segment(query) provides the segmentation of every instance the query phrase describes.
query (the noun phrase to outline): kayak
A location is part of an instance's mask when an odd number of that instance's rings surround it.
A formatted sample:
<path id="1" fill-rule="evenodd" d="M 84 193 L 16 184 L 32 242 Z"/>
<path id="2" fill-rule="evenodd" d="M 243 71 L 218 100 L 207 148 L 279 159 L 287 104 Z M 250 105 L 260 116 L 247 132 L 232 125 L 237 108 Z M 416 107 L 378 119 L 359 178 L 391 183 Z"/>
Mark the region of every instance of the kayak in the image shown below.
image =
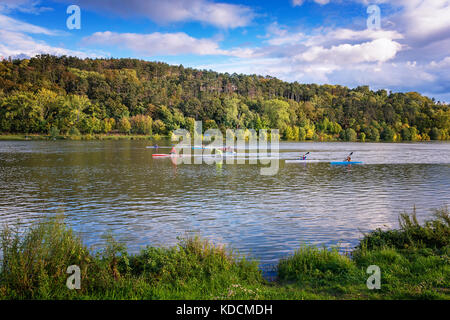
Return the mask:
<path id="1" fill-rule="evenodd" d="M 162 149 L 173 148 L 170 146 L 157 146 L 159 147 L 151 146 L 146 146 L 147 149 Z"/>
<path id="2" fill-rule="evenodd" d="M 319 160 L 302 160 L 298 159 L 300 160 L 285 160 L 285 163 L 293 163 L 291 164 L 298 163 L 313 163 L 322 162 Z"/>
<path id="3" fill-rule="evenodd" d="M 330 162 L 331 165 L 348 165 L 357 164 L 361 164 L 364 162 L 356 161 L 336 161 L 334 162 Z"/>
<path id="4" fill-rule="evenodd" d="M 177 155 L 167 154 L 152 154 L 152 157 L 162 158 L 165 157 L 170 157 L 175 156 Z"/>

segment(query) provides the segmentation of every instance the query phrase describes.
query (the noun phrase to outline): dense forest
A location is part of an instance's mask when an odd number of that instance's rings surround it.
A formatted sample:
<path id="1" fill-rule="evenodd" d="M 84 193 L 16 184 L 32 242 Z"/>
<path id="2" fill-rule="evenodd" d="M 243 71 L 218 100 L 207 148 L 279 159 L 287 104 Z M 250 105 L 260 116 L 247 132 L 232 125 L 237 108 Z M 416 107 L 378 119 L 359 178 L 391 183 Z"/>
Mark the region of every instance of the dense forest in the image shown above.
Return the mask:
<path id="1" fill-rule="evenodd" d="M 220 73 L 134 59 L 81 59 L 73 57 L 41 55 L 30 59 L 0 61 L 0 133 L 34 133 L 72 135 L 106 133 L 160 134 L 165 135 L 178 128 L 192 129 L 195 120 L 203 120 L 203 129 L 216 128 L 223 130 L 227 128 L 279 129 L 286 140 L 402 141 L 439 140 L 450 140 L 450 106 L 425 97 L 415 92 L 403 93 L 392 93 L 385 90 L 372 91 L 366 85 L 351 89 L 343 86 L 290 83 L 268 76 L 249 75 Z"/>

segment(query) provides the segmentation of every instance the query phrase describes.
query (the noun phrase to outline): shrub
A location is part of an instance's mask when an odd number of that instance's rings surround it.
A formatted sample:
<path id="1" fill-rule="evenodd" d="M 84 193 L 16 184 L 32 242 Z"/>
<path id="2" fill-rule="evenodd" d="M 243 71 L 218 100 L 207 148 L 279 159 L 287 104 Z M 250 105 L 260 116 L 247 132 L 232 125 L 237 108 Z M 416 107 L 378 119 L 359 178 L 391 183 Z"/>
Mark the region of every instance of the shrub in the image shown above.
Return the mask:
<path id="1" fill-rule="evenodd" d="M 151 135 L 152 133 L 152 118 L 148 116 L 142 115 L 137 115 L 130 118 L 131 130 L 132 133 L 139 134 Z"/>
<path id="2" fill-rule="evenodd" d="M 166 131 L 166 127 L 163 121 L 159 120 L 154 121 L 153 124 L 153 132 L 155 132 L 157 134 L 163 135 L 167 133 Z"/>
<path id="3" fill-rule="evenodd" d="M 81 135 L 80 132 L 77 127 L 71 127 L 69 131 L 69 135 L 72 136 L 79 136 Z"/>
<path id="4" fill-rule="evenodd" d="M 51 298 L 61 293 L 61 287 L 67 294 L 68 288 L 64 288 L 67 277 L 66 270 L 69 265 L 78 265 L 84 270 L 91 260 L 88 250 L 74 234 L 62 223 L 61 218 L 54 218 L 45 223 L 41 223 L 34 227 L 21 239 L 18 231 L 7 228 L 1 233 L 1 249 L 3 256 L 1 262 L 0 284 L 7 288 L 10 297 L 24 299 L 46 299 Z"/>
<path id="5" fill-rule="evenodd" d="M 445 207 L 434 211 L 433 216 L 434 219 L 428 220 L 422 225 L 419 224 L 416 215 L 416 210 L 414 207 L 412 214 L 404 213 L 400 215 L 399 220 L 400 229 L 396 230 L 389 230 L 385 231 L 378 229 L 370 233 L 365 235 L 358 246 L 358 250 L 364 247 L 368 249 L 391 247 L 399 249 L 412 248 L 412 247 L 421 248 L 441 249 L 450 245 L 450 214 L 447 207 Z"/>
<path id="6" fill-rule="evenodd" d="M 344 280 L 357 273 L 356 269 L 349 257 L 342 255 L 336 250 L 319 249 L 315 247 L 302 247 L 296 251 L 293 256 L 280 260 L 278 267 L 278 276 L 280 280 L 287 281 L 296 281 L 301 283 L 314 281 L 320 284 L 320 281 L 327 280 L 329 281 L 337 278 Z"/>
<path id="7" fill-rule="evenodd" d="M 49 134 L 52 139 L 55 139 L 59 134 L 59 129 L 57 127 L 53 126 L 49 129 Z"/>
<path id="8" fill-rule="evenodd" d="M 128 134 L 129 132 L 130 134 L 131 126 L 129 119 L 126 117 L 124 117 L 120 119 L 117 125 L 117 130 L 118 128 L 119 132 Z"/>
<path id="9" fill-rule="evenodd" d="M 104 118 L 102 122 L 102 132 L 104 133 L 108 133 L 114 128 L 115 124 L 115 119 L 113 118 Z"/>

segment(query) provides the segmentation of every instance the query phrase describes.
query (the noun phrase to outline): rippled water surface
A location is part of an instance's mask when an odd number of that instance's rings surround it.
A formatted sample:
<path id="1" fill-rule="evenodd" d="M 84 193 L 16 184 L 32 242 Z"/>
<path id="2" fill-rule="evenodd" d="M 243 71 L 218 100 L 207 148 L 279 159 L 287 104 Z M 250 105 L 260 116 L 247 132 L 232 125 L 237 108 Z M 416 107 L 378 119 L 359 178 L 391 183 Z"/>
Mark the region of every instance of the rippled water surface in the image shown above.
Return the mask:
<path id="1" fill-rule="evenodd" d="M 89 245 L 102 246 L 104 232 L 110 231 L 134 253 L 146 244 L 167 246 L 177 243 L 177 236 L 197 234 L 257 258 L 263 263 L 273 263 L 292 252 L 302 243 L 321 245 L 339 245 L 344 248 L 352 248 L 364 232 L 379 227 L 385 228 L 398 227 L 397 215 L 416 206 L 419 218 L 423 219 L 430 215 L 431 209 L 450 204 L 450 143 L 389 144 L 327 143 L 280 143 L 280 169 L 275 176 L 260 176 L 260 165 L 225 164 L 221 167 L 206 164 L 174 166 L 169 159 L 152 159 L 151 155 L 155 150 L 147 148 L 148 141 L 63 141 L 59 142 L 35 141 L 14 142 L 0 141 L 0 222 L 5 223 L 20 223 L 23 227 L 43 216 L 63 212 L 69 224 L 80 233 Z M 325 162 L 302 164 L 285 164 L 283 159 L 292 159 L 306 151 L 311 151 L 311 158 Z M 343 159 L 351 151 L 355 152 L 352 159 L 365 162 L 357 166 L 331 166 L 326 161 Z M 159 149 L 157 153 L 167 153 L 169 149 Z"/>

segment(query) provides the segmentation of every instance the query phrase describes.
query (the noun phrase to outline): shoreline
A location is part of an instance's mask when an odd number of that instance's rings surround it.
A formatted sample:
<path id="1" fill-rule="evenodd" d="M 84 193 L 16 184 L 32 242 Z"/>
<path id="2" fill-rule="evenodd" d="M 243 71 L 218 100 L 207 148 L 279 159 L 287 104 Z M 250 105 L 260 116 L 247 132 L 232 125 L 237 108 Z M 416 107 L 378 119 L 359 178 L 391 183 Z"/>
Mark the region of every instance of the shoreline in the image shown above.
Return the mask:
<path id="1" fill-rule="evenodd" d="M 377 229 L 365 235 L 350 253 L 339 253 L 337 249 L 320 248 L 313 246 L 302 246 L 293 253 L 278 261 L 275 280 L 270 282 L 265 279 L 257 261 L 237 254 L 223 246 L 218 246 L 197 237 L 181 239 L 178 245 L 168 248 L 148 246 L 137 254 L 129 254 L 125 246 L 117 242 L 109 234 L 107 246 L 102 251 L 93 253 L 72 230 L 64 224 L 63 216 L 55 217 L 37 223 L 24 234 L 15 233 L 10 229 L 3 230 L 1 236 L 3 240 L 0 258 L 0 300 L 43 299 L 47 300 L 62 299 L 106 299 L 201 300 L 260 300 L 323 299 L 330 300 L 429 299 L 450 300 L 450 211 L 446 207 L 435 210 L 433 218 L 422 224 L 417 223 L 415 208 L 411 214 L 400 214 L 400 228 L 391 230 Z M 81 271 L 81 285 L 79 290 L 69 290 L 66 286 L 66 267 L 76 265 Z M 380 270 L 382 276 L 376 279 L 371 271 L 374 266 Z"/>
<path id="2" fill-rule="evenodd" d="M 157 135 L 159 134 L 151 135 L 127 134 L 86 134 L 77 136 L 65 135 L 58 135 L 54 137 L 47 134 L 18 134 L 0 133 L 0 141 L 48 141 L 57 140 L 61 141 L 65 140 L 70 141 L 81 141 L 104 140 L 150 140 L 155 141 L 167 139 L 171 137 L 167 135 Z M 367 144 L 376 143 L 393 144 L 416 143 L 445 142 L 450 142 L 450 140 L 437 140 L 415 141 L 372 141 L 368 140 L 364 141 L 359 140 L 355 141 L 348 141 L 336 139 L 332 140 L 286 140 L 280 139 L 280 142 L 307 143 L 313 143 L 320 142 L 328 143 L 326 142 L 359 143 Z"/>

